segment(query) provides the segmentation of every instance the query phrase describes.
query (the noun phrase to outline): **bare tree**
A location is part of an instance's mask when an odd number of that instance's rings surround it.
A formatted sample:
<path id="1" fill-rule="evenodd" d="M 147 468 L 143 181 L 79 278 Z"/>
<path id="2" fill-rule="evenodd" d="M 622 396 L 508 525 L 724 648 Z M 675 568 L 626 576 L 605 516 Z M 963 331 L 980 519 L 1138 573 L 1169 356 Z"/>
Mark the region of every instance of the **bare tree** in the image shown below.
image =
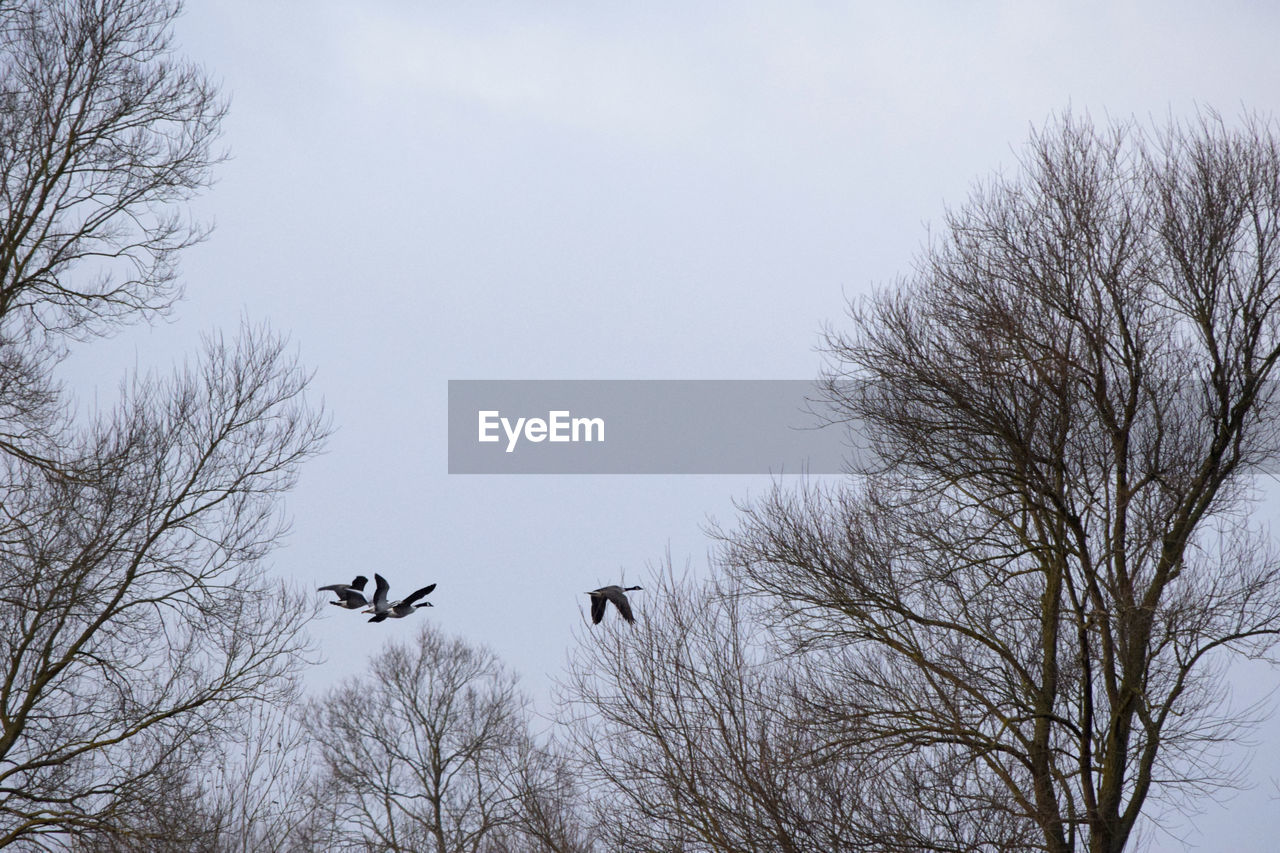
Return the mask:
<path id="1" fill-rule="evenodd" d="M 527 728 L 526 701 L 517 690 L 516 679 L 491 652 L 448 637 L 426 622 L 410 645 L 391 642 L 373 661 L 367 676 L 349 681 L 312 705 L 308 717 L 310 730 L 319 743 L 327 776 L 321 793 L 335 813 L 337 831 L 331 849 L 457 853 L 483 852 L 497 831 L 516 825 L 520 814 L 520 769 L 532 746 Z"/>
<path id="2" fill-rule="evenodd" d="M 514 821 L 491 832 L 482 849 L 483 853 L 592 853 L 597 850 L 597 833 L 591 823 L 585 786 L 576 773 L 577 764 L 564 753 L 565 745 L 548 735 L 542 739 L 528 741 L 515 762 L 516 817 Z"/>
<path id="3" fill-rule="evenodd" d="M 76 853 L 285 853 L 325 853 L 334 830 L 327 822 L 331 816 L 320 800 L 315 745 L 292 707 L 262 702 L 241 706 L 220 732 L 221 738 L 173 755 L 152 770 L 161 798 L 154 802 L 136 801 L 116 824 L 75 836 L 69 848 Z"/>
<path id="4" fill-rule="evenodd" d="M 52 373 L 72 339 L 107 333 L 122 323 L 166 310 L 177 296 L 177 253 L 205 235 L 185 214 L 185 202 L 207 183 L 224 106 L 201 70 L 173 56 L 169 31 L 179 5 L 168 0 L 0 0 L 0 480 L 0 847 L 173 849 L 169 834 L 186 832 L 190 850 L 218 839 L 194 828 L 209 826 L 209 790 L 194 768 L 222 751 L 226 738 L 255 703 L 289 700 L 305 643 L 300 630 L 318 605 L 266 579 L 262 561 L 284 533 L 279 497 L 294 483 L 300 463 L 319 449 L 327 427 L 303 399 L 309 379 L 276 335 L 246 328 L 237 342 L 210 337 L 201 360 L 167 380 L 139 376 L 124 386 L 114 411 L 79 418 Z"/>
<path id="5" fill-rule="evenodd" d="M 1270 124 L 1247 118 L 1235 129 L 1208 113 L 1196 121 L 1146 132 L 1130 123 L 1103 129 L 1069 116 L 1034 135 L 1016 177 L 991 179 L 946 220 L 944 232 L 925 250 L 912 275 L 854 309 L 854 331 L 828 338 L 837 365 L 825 387 L 840 416 L 863 424 L 879 458 L 851 484 L 782 489 L 746 508 L 739 528 L 724 535 L 724 565 L 767 600 L 793 649 L 824 649 L 839 661 L 808 710 L 830 739 L 847 742 L 856 760 L 878 760 L 916 819 L 902 849 L 1123 850 L 1152 806 L 1233 782 L 1219 758 L 1247 720 L 1231 710 L 1221 673 L 1233 656 L 1270 656 L 1280 629 L 1280 561 L 1249 512 L 1256 476 L 1278 457 L 1275 364 L 1280 354 L 1280 147 Z M 965 835 L 975 817 L 1002 832 L 984 840 Z"/>
<path id="6" fill-rule="evenodd" d="M 212 148 L 225 107 L 201 69 L 173 58 L 169 28 L 180 7 L 170 0 L 5 0 L 0 3 L 0 194 L 5 210 L 0 226 L 0 321 L 5 328 L 98 334 L 129 315 L 165 310 L 176 296 L 176 253 L 204 236 L 203 229 L 186 221 L 181 204 L 209 182 L 209 168 L 220 156 Z"/>
<path id="7" fill-rule="evenodd" d="M 219 853 L 296 853 L 327 850 L 323 811 L 315 797 L 316 779 L 320 769 L 314 743 L 292 705 L 283 706 L 279 703 L 259 703 L 244 707 L 243 716 L 232 736 L 223 739 L 203 764 L 206 768 L 200 801 L 212 847 Z M 189 836 L 168 834 L 178 841 Z"/>
<path id="8" fill-rule="evenodd" d="M 204 780 L 215 750 L 208 750 L 208 756 L 202 756 L 200 749 L 188 749 L 169 756 L 166 761 L 153 767 L 150 774 L 156 783 L 151 789 L 157 799 L 136 799 L 111 824 L 70 834 L 65 839 L 65 849 L 74 853 L 224 853 L 220 842 L 225 817 L 213 810 L 213 790 Z M 19 842 L 19 847 L 38 846 Z"/>
<path id="9" fill-rule="evenodd" d="M 811 853 L 879 849 L 852 819 L 873 809 L 878 780 L 861 765 L 845 759 L 840 745 L 822 740 L 803 710 L 807 666 L 798 658 L 779 659 L 766 624 L 746 610 L 749 602 L 729 579 L 713 577 L 701 583 L 672 576 L 669 569 L 644 585 L 651 593 L 644 617 L 635 625 L 588 632 L 575 653 L 562 688 L 562 715 L 594 812 L 594 821 L 604 849 L 728 853 Z"/>
<path id="10" fill-rule="evenodd" d="M 316 451 L 325 431 L 323 417 L 307 408 L 302 396 L 308 378 L 293 362 L 281 340 L 258 331 L 233 344 L 211 338 L 203 362 L 166 382 L 139 378 L 126 390 L 115 414 L 101 417 L 63 449 L 54 471 L 14 456 L 0 457 L 0 794 L 0 846 L 17 839 L 103 828 L 136 800 L 154 801 L 163 776 L 152 774 L 174 753 L 202 749 L 243 703 L 286 698 L 305 643 L 298 631 L 319 605 L 266 579 L 261 562 L 285 531 L 277 498 L 293 484 L 299 464 Z"/>

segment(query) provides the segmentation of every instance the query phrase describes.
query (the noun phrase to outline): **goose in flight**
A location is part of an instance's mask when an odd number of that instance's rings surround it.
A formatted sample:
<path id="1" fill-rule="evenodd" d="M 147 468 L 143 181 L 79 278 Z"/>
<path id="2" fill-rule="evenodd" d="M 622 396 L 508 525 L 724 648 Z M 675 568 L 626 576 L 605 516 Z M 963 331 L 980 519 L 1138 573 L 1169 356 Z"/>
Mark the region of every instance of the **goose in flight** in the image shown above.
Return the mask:
<path id="1" fill-rule="evenodd" d="M 608 601 L 612 602 L 623 619 L 630 624 L 635 622 L 630 605 L 625 592 L 642 590 L 640 586 L 623 587 L 616 585 L 609 585 L 587 593 L 591 598 L 591 615 L 593 624 L 599 624 L 603 619 Z"/>
<path id="2" fill-rule="evenodd" d="M 375 614 L 368 622 L 381 622 L 388 618 L 402 618 L 423 607 L 434 606 L 429 602 L 415 604 L 419 599 L 433 591 L 437 587 L 435 583 L 419 589 L 403 599 L 391 603 L 387 603 L 388 582 L 380 575 L 375 573 L 375 582 L 376 586 L 371 608 L 362 612 Z"/>
<path id="3" fill-rule="evenodd" d="M 366 606 L 369 602 L 361 592 L 367 583 L 367 577 L 359 575 L 349 584 L 334 584 L 320 587 L 318 591 L 332 591 L 339 599 L 328 603 L 347 609 L 357 609 Z"/>

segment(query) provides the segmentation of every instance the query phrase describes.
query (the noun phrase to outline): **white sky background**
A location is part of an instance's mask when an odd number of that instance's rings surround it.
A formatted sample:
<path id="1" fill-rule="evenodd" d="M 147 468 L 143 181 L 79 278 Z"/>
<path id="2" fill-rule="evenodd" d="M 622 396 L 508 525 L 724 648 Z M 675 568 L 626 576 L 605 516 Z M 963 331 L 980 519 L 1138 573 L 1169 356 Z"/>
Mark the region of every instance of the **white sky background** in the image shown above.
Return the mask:
<path id="1" fill-rule="evenodd" d="M 1095 118 L 1187 116 L 1201 103 L 1235 117 L 1243 107 L 1280 115 L 1280 15 L 1265 3 L 676 3 L 422 3 L 192 2 L 177 31 L 180 47 L 219 78 L 233 101 L 223 140 L 233 155 L 197 208 L 218 225 L 211 239 L 184 259 L 188 295 L 171 323 L 128 331 L 76 364 L 88 382 L 112 389 L 126 366 L 163 368 L 195 350 L 202 329 L 235 330 L 242 314 L 291 334 L 340 430 L 288 501 L 295 532 L 273 561 L 278 572 L 309 587 L 380 571 L 399 593 L 437 581 L 433 610 L 377 627 L 334 607 L 312 631 L 327 664 L 310 675 L 318 690 L 360 669 L 386 636 L 411 634 L 422 617 L 499 652 L 543 705 L 586 611 L 586 590 L 622 579 L 639 584 L 669 546 L 677 565 L 705 566 L 707 514 L 732 521 L 732 500 L 768 484 L 749 477 L 450 477 L 446 472 L 446 384 L 448 379 L 804 379 L 817 374 L 821 325 L 842 322 L 847 300 L 902 273 L 945 204 L 962 205 L 972 182 L 1011 164 L 1030 129 L 1067 107 Z M 1253 765 L 1258 786 L 1179 830 L 1202 850 L 1270 850 L 1280 832 L 1280 755 L 1268 745 Z M 1280 741 L 1280 722 L 1259 731 L 1264 744 Z M 1182 850 L 1180 842 L 1157 835 L 1154 849 Z"/>

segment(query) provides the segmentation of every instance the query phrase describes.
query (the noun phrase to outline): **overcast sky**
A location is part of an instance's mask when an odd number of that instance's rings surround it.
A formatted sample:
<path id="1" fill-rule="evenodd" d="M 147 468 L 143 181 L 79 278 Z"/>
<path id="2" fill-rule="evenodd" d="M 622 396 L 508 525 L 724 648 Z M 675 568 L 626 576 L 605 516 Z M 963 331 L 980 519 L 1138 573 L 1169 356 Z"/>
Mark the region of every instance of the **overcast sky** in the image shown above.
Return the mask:
<path id="1" fill-rule="evenodd" d="M 1011 166 L 1029 131 L 1066 109 L 1095 118 L 1188 116 L 1199 105 L 1280 113 L 1279 13 L 1265 2 L 887 3 L 439 3 L 192 2 L 176 31 L 183 50 L 210 70 L 232 100 L 223 140 L 232 155 L 197 208 L 217 225 L 212 238 L 184 258 L 188 296 L 171 323 L 95 345 L 84 380 L 114 388 L 123 365 L 163 368 L 195 349 L 200 330 L 234 329 L 243 315 L 290 333 L 339 429 L 324 456 L 309 464 L 289 504 L 295 530 L 273 569 L 309 587 L 381 571 L 399 592 L 437 581 L 432 611 L 376 626 L 334 607 L 312 631 L 327 664 L 309 675 L 317 689 L 358 670 L 387 635 L 410 635 L 420 617 L 499 652 L 543 704 L 587 611 L 585 590 L 624 579 L 639 583 L 669 547 L 676 565 L 705 566 L 707 516 L 733 521 L 733 500 L 768 486 L 765 478 L 694 476 L 450 476 L 446 456 L 446 392 L 449 379 L 808 379 L 818 372 L 823 324 L 841 324 L 848 300 L 903 273 L 944 206 L 962 204 L 973 181 Z M 1252 768 L 1260 787 L 1177 828 L 1203 850 L 1267 850 L 1280 835 L 1280 752 L 1269 746 Z M 1261 729 L 1263 744 L 1280 742 L 1280 723 Z M 1155 849 L 1181 850 L 1181 844 L 1159 835 Z"/>

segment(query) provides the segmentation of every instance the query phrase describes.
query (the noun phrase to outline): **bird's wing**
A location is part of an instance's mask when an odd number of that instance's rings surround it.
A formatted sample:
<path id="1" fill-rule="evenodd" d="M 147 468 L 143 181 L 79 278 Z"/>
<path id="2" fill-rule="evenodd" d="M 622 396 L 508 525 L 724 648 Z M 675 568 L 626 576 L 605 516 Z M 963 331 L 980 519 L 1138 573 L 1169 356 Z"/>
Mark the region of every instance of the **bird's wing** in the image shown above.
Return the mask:
<path id="1" fill-rule="evenodd" d="M 369 619 L 368 622 L 375 623 L 380 622 L 385 620 L 389 617 L 386 612 L 378 613 Z"/>
<path id="2" fill-rule="evenodd" d="M 375 573 L 375 579 L 376 587 L 373 600 L 375 608 L 380 611 L 385 610 L 387 605 L 386 601 L 389 584 L 381 575 Z"/>
<path id="3" fill-rule="evenodd" d="M 417 600 L 430 593 L 436 588 L 436 584 L 434 583 L 417 590 L 402 600 L 400 604 L 410 605 L 417 601 Z"/>
<path id="4" fill-rule="evenodd" d="M 354 579 L 350 585 L 353 589 L 359 590 L 363 590 L 366 585 L 368 580 L 366 576 L 358 575 Z"/>
<path id="5" fill-rule="evenodd" d="M 319 591 L 332 591 L 336 594 L 341 595 L 343 591 L 347 589 L 349 585 L 343 584 L 333 584 L 331 585 L 323 586 L 319 588 Z"/>
<path id="6" fill-rule="evenodd" d="M 633 623 L 634 619 L 628 598 L 621 590 L 615 588 L 609 590 L 606 594 L 610 600 L 614 603 L 622 617 L 629 623 Z"/>
<path id="7" fill-rule="evenodd" d="M 365 606 L 369 603 L 365 596 L 359 592 L 353 590 L 349 590 L 342 594 L 343 601 L 349 602 L 349 606 L 353 608 Z"/>
<path id="8" fill-rule="evenodd" d="M 596 593 L 590 593 L 591 597 L 591 615 L 593 624 L 598 624 L 602 621 L 607 603 L 607 599 L 602 594 Z"/>

